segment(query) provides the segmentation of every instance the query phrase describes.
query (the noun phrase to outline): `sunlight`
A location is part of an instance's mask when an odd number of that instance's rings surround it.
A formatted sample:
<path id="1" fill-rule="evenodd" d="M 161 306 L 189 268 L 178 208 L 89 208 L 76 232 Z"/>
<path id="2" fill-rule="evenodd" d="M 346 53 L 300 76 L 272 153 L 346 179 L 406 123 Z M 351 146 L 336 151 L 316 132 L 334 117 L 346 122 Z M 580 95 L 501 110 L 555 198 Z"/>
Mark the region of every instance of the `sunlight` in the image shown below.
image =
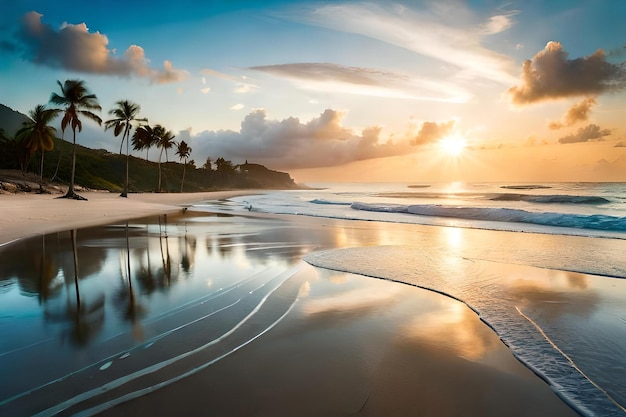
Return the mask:
<path id="1" fill-rule="evenodd" d="M 467 144 L 466 140 L 459 136 L 449 136 L 442 139 L 439 142 L 440 149 L 445 153 L 451 156 L 460 156 L 466 148 Z"/>

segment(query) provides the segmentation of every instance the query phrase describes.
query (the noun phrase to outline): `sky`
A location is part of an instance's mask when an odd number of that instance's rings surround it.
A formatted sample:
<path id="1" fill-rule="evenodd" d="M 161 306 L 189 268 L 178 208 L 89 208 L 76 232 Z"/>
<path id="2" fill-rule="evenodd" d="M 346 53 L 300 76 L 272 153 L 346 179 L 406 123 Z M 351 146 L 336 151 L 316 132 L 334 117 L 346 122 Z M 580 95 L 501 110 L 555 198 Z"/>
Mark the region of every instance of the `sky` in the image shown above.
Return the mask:
<path id="1" fill-rule="evenodd" d="M 449 181 L 626 181 L 626 0 L 496 0 L 318 1 L 155 0 L 147 1 L 0 0 L 0 102 L 23 113 L 48 102 L 51 92 L 60 92 L 57 81 L 80 78 L 99 99 L 103 121 L 119 99 L 139 103 L 142 117 L 166 127 L 192 148 L 191 157 L 198 166 L 221 157 L 237 163 L 252 162 L 290 173 L 297 182 L 338 181 L 432 182 Z M 118 152 L 121 138 L 86 120 L 76 142 L 84 146 Z M 151 150 L 150 159 L 156 160 L 159 151 Z"/>

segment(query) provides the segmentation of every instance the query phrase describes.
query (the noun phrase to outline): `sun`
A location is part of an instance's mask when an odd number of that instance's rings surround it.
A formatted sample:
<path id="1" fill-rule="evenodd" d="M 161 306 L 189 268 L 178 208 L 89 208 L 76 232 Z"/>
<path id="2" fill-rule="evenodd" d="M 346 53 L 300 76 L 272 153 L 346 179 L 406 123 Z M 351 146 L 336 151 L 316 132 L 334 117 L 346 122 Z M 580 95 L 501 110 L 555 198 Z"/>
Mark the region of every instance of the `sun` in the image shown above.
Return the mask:
<path id="1" fill-rule="evenodd" d="M 448 136 L 448 137 L 441 139 L 438 144 L 442 152 L 450 156 L 458 157 L 462 154 L 466 147 L 467 143 L 465 139 L 459 136 Z"/>

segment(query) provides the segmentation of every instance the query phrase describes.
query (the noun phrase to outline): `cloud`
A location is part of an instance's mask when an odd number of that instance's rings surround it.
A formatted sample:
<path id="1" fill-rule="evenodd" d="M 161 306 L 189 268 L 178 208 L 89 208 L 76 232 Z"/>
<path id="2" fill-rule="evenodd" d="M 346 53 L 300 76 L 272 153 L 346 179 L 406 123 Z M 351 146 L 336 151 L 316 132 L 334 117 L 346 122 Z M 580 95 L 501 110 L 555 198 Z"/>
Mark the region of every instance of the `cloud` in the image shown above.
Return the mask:
<path id="1" fill-rule="evenodd" d="M 576 134 L 565 136 L 559 139 L 558 142 L 562 144 L 566 144 L 586 142 L 593 141 L 602 141 L 602 138 L 611 134 L 611 129 L 602 129 L 597 125 L 591 124 L 585 127 L 579 128 Z"/>
<path id="2" fill-rule="evenodd" d="M 522 76 L 521 83 L 512 87 L 507 91 L 513 103 L 519 105 L 531 104 L 542 101 L 585 95 L 597 95 L 604 92 L 613 91 L 623 88 L 626 84 L 626 70 L 625 63 L 613 64 L 606 60 L 605 52 L 601 49 L 586 57 L 572 59 L 568 59 L 568 54 L 559 42 L 551 41 L 530 60 L 526 60 L 522 67 Z"/>
<path id="3" fill-rule="evenodd" d="M 226 130 L 201 132 L 191 137 L 191 145 L 197 160 L 204 160 L 207 156 L 212 158 L 223 157 L 236 163 L 246 160 L 262 164 L 275 169 L 289 169 L 334 166 L 355 161 L 410 153 L 414 150 L 407 141 L 385 141 L 380 138 L 381 128 L 377 126 L 368 127 L 358 133 L 341 125 L 344 113 L 329 109 L 306 123 L 293 116 L 282 120 L 268 119 L 265 110 L 259 108 L 249 113 L 243 120 L 239 131 Z"/>
<path id="4" fill-rule="evenodd" d="M 236 88 L 235 87 L 234 92 L 240 94 L 244 94 L 252 92 L 259 88 L 258 86 L 253 84 L 247 83 L 237 83 Z"/>
<path id="5" fill-rule="evenodd" d="M 244 108 L 245 106 L 243 104 L 239 103 L 240 104 L 236 104 L 230 107 L 231 110 L 240 110 Z"/>
<path id="6" fill-rule="evenodd" d="M 148 79 L 159 84 L 179 81 L 187 77 L 187 72 L 174 68 L 170 61 L 164 61 L 162 69 L 154 69 L 150 67 L 144 51 L 140 46 L 132 45 L 119 57 L 115 56 L 115 52 L 108 48 L 108 38 L 99 32 L 91 33 L 85 23 L 77 24 L 65 24 L 57 31 L 49 25 L 42 23 L 41 19 L 43 15 L 33 11 L 27 13 L 23 16 L 17 36 L 24 50 L 24 58 L 36 64 L 65 69 L 79 72 L 123 76 L 136 76 Z"/>
<path id="7" fill-rule="evenodd" d="M 201 70 L 202 74 L 211 76 L 232 81 L 239 81 L 245 79 L 244 77 L 238 77 L 207 68 Z"/>
<path id="8" fill-rule="evenodd" d="M 492 16 L 483 26 L 482 32 L 486 35 L 490 35 L 500 33 L 507 30 L 513 26 L 513 22 L 511 18 L 512 14 L 508 15 L 500 15 Z"/>
<path id="9" fill-rule="evenodd" d="M 199 90 L 204 94 L 208 94 L 211 90 L 211 88 L 210 87 L 206 87 Z"/>
<path id="10" fill-rule="evenodd" d="M 299 88 L 314 91 L 324 91 L 381 97 L 457 102 L 465 102 L 471 97 L 469 93 L 450 83 L 424 79 L 414 79 L 406 75 L 370 68 L 344 66 L 331 63 L 290 63 L 284 64 L 249 67 L 250 69 L 293 80 Z"/>
<path id="11" fill-rule="evenodd" d="M 556 121 L 549 124 L 549 129 L 559 129 L 563 127 L 568 127 L 582 121 L 587 121 L 590 112 L 592 107 L 597 103 L 595 98 L 591 97 L 585 99 L 578 103 L 575 103 L 566 113 L 563 118 L 563 122 Z"/>
<path id="12" fill-rule="evenodd" d="M 382 41 L 455 66 L 460 71 L 458 75 L 468 79 L 481 78 L 505 84 L 512 84 L 516 79 L 511 75 L 514 69 L 514 62 L 510 58 L 483 47 L 480 42 L 484 36 L 494 34 L 507 29 L 513 24 L 509 16 L 493 16 L 485 24 L 477 26 L 465 26 L 459 21 L 447 23 L 457 14 L 462 14 L 468 12 L 459 4 L 452 8 L 445 8 L 439 11 L 411 10 L 402 6 L 385 6 L 366 3 L 323 4 L 305 15 L 301 13 L 292 15 L 292 19 L 339 31 L 358 34 Z"/>
<path id="13" fill-rule="evenodd" d="M 430 122 L 424 122 L 416 136 L 411 140 L 411 145 L 422 145 L 434 142 L 444 137 L 450 133 L 455 126 L 455 122 L 456 121 L 452 120 L 447 122 L 442 123 Z"/>

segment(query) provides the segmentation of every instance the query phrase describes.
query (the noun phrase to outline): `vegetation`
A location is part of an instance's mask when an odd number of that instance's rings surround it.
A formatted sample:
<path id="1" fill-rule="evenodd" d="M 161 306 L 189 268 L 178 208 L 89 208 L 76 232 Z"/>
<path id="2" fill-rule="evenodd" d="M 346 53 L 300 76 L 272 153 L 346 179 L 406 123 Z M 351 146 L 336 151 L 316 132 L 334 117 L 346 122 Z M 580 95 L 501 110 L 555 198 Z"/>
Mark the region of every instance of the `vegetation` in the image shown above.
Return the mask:
<path id="1" fill-rule="evenodd" d="M 56 81 L 61 89 L 61 95 L 53 92 L 50 98 L 50 102 L 64 107 L 64 115 L 61 123 L 61 127 L 64 132 L 68 124 L 71 126 L 73 134 L 72 169 L 68 191 L 64 197 L 76 199 L 85 199 L 74 192 L 76 158 L 76 128 L 82 132 L 82 123 L 79 116 L 83 116 L 101 125 L 102 121 L 92 110 L 100 111 L 101 109 L 96 96 L 88 91 L 82 80 L 66 80 L 62 85 L 60 81 Z"/>
<path id="2" fill-rule="evenodd" d="M 116 108 L 110 110 L 109 114 L 114 115 L 115 118 L 105 121 L 105 130 L 112 128 L 114 129 L 114 135 L 117 137 L 123 131 L 122 140 L 120 146 L 120 155 L 122 152 L 122 146 L 126 140 L 126 176 L 124 184 L 124 188 L 120 196 L 123 197 L 127 197 L 129 176 L 129 150 L 130 132 L 133 127 L 133 123 L 147 123 L 147 119 L 143 118 L 137 118 L 141 107 L 137 104 L 126 100 L 121 100 L 116 103 Z"/>
<path id="3" fill-rule="evenodd" d="M 183 162 L 183 172 L 180 191 L 182 194 L 183 190 L 186 168 L 190 154 L 192 150 L 184 140 L 177 144 L 177 149 L 176 153 Z"/>
<path id="4" fill-rule="evenodd" d="M 174 134 L 161 126 L 157 124 L 156 129 L 158 133 L 157 140 L 156 144 L 158 148 L 161 148 L 158 161 L 159 165 L 158 190 L 160 192 L 162 191 L 161 184 L 162 186 L 161 178 L 162 180 L 161 171 L 161 161 L 163 153 L 165 150 L 166 162 L 170 162 L 168 160 L 167 150 L 175 146 L 174 138 L 175 138 Z"/>
<path id="5" fill-rule="evenodd" d="M 121 133 L 120 154 L 116 155 L 104 150 L 94 150 L 76 144 L 76 130 L 82 132 L 82 119 L 89 119 L 101 125 L 103 120 L 94 112 L 102 110 L 96 95 L 89 92 L 83 80 L 67 80 L 63 83 L 57 81 L 61 93 L 52 93 L 49 102 L 60 108 L 50 108 L 40 105 L 30 112 L 30 118 L 0 104 L 0 169 L 21 169 L 25 175 L 36 153 L 40 151 L 39 176 L 39 190 L 43 191 L 44 177 L 55 179 L 69 184 L 64 198 L 85 199 L 74 191 L 76 183 L 88 188 L 121 192 L 121 197 L 127 197 L 128 192 L 163 191 L 169 192 L 186 190 L 190 192 L 238 188 L 298 188 L 288 174 L 269 170 L 261 165 L 251 164 L 234 165 L 231 161 L 218 157 L 213 164 L 210 156 L 201 168 L 197 168 L 194 161 L 190 160 L 192 149 L 185 141 L 176 142 L 174 134 L 158 123 L 150 127 L 145 118 L 139 118 L 140 105 L 128 100 L 119 100 L 108 113 L 114 117 L 104 122 L 104 130 L 112 129 L 117 138 Z M 63 155 L 64 134 L 67 126 L 71 127 L 73 138 L 71 158 Z M 58 114 L 62 115 L 61 125 L 62 139 L 55 138 L 55 129 L 49 125 Z M 154 146 L 160 149 L 157 163 L 148 160 L 149 149 Z M 57 160 L 56 168 L 44 166 L 44 152 Z M 145 160 L 130 155 L 131 132 L 133 150 L 146 151 Z M 169 162 L 168 149 L 174 149 L 182 164 Z M 13 129 L 16 120 L 22 121 L 22 128 L 15 134 L 4 129 Z M 121 154 L 126 141 L 126 155 Z M 174 185 L 180 179 L 180 187 Z"/>
<path id="6" fill-rule="evenodd" d="M 29 159 L 37 150 L 41 151 L 40 174 L 39 192 L 43 192 L 43 177 L 44 155 L 44 151 L 51 151 L 54 147 L 54 142 L 56 129 L 49 125 L 61 110 L 55 109 L 46 109 L 45 105 L 36 105 L 34 110 L 30 111 L 29 114 L 31 120 L 23 123 L 23 127 L 16 134 L 16 141 L 23 144 L 25 152 Z"/>

